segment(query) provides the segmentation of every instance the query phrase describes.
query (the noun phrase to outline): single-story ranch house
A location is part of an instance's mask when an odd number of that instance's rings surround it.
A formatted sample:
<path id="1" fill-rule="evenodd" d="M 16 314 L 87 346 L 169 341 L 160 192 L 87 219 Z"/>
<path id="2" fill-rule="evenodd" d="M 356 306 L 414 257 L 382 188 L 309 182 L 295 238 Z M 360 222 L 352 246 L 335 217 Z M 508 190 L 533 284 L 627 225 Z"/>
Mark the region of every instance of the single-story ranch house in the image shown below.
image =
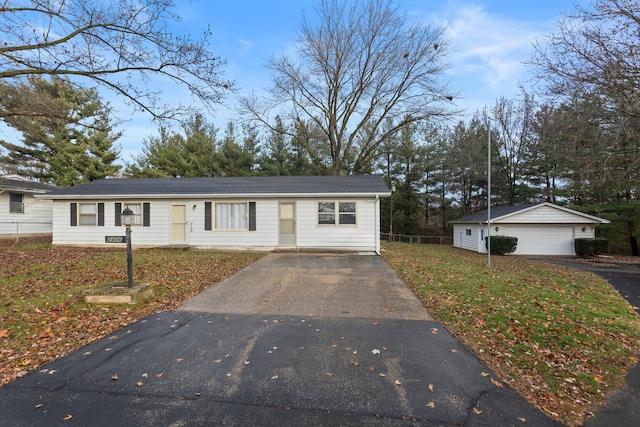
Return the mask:
<path id="1" fill-rule="evenodd" d="M 575 256 L 574 239 L 579 238 L 595 238 L 595 229 L 598 224 L 610 222 L 607 220 L 546 202 L 536 205 L 530 205 L 495 207 L 491 207 L 491 236 L 509 236 L 518 238 L 517 248 L 514 255 Z M 482 253 L 486 253 L 485 237 L 487 233 L 487 209 L 452 221 L 454 246 Z"/>
<path id="2" fill-rule="evenodd" d="M 121 212 L 127 207 L 135 213 L 132 235 L 132 246 L 187 246 L 205 249 L 269 250 L 283 249 L 312 249 L 379 253 L 380 197 L 390 197 L 390 190 L 380 176 L 366 175 L 362 176 L 293 176 L 271 177 L 195 178 L 106 179 L 66 188 L 61 188 L 39 197 L 53 202 L 53 244 L 74 245 L 109 245 L 107 236 L 124 235 L 124 228 L 121 224 Z"/>
<path id="3" fill-rule="evenodd" d="M 55 186 L 32 182 L 25 178 L 17 175 L 2 175 L 0 179 L 0 238 L 6 238 L 20 236 L 47 235 L 52 233 L 52 200 L 42 200 L 34 198 L 35 195 L 47 193 L 55 189 Z"/>

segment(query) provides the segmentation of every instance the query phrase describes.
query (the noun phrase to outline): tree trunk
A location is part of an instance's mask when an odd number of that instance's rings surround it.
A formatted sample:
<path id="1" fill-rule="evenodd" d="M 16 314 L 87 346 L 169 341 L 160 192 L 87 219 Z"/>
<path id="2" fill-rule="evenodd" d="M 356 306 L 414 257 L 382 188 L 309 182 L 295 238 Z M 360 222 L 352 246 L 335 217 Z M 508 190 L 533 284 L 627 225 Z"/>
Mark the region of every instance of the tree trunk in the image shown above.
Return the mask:
<path id="1" fill-rule="evenodd" d="M 640 252 L 637 239 L 635 236 L 631 235 L 629 237 L 631 248 L 632 257 L 633 256 L 640 256 Z"/>

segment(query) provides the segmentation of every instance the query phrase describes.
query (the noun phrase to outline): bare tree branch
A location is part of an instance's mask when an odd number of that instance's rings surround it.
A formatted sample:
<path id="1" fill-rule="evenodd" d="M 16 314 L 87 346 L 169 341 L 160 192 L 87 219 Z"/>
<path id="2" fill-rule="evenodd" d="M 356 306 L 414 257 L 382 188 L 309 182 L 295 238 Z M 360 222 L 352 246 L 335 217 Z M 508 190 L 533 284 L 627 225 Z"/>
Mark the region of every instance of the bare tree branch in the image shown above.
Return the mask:
<path id="1" fill-rule="evenodd" d="M 315 6 L 317 15 L 313 20 L 301 19 L 298 58 L 273 57 L 268 64 L 273 76 L 270 98 L 261 105 L 257 105 L 255 98 L 246 97 L 241 99 L 241 111 L 268 126 L 270 113 L 278 108 L 290 110 L 288 116 L 292 121 L 310 122 L 324 131 L 331 155 L 330 174 L 357 173 L 363 169 L 383 139 L 408 124 L 453 114 L 445 105 L 456 95 L 449 91 L 443 77 L 447 66 L 443 61 L 449 49 L 443 37 L 444 29 L 438 26 L 411 25 L 390 2 L 383 0 L 366 0 L 351 2 L 343 2 L 336 0 L 319 0 Z M 389 129 L 383 126 L 390 118 L 397 124 Z M 346 167 L 349 159 L 354 159 L 350 170 Z M 283 118 L 288 115 L 278 112 Z"/>
<path id="2" fill-rule="evenodd" d="M 163 104 L 161 94 L 150 89 L 147 84 L 153 76 L 159 76 L 175 84 L 184 86 L 208 108 L 222 101 L 225 93 L 233 89 L 233 82 L 221 78 L 224 61 L 209 51 L 211 32 L 207 29 L 201 38 L 193 39 L 188 36 L 175 36 L 167 30 L 168 22 L 180 19 L 172 12 L 173 0 L 114 0 L 108 1 L 74 0 L 7 0 L 0 7 L 0 32 L 2 36 L 0 47 L 0 80 L 20 79 L 32 75 L 71 76 L 76 83 L 84 81 L 102 86 L 113 91 L 136 109 L 147 112 L 155 118 L 162 119 L 193 112 L 194 107 L 182 105 L 169 107 Z"/>

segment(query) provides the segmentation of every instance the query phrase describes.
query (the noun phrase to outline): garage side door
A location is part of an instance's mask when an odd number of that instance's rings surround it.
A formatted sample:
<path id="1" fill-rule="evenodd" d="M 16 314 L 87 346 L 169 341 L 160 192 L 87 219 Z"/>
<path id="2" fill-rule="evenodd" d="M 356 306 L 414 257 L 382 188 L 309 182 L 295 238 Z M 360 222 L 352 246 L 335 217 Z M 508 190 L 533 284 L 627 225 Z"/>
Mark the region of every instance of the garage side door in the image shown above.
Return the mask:
<path id="1" fill-rule="evenodd" d="M 521 226 L 509 225 L 505 231 L 505 235 L 518 237 L 518 245 L 514 254 L 519 255 L 561 255 L 570 256 L 575 255 L 574 246 L 574 233 L 573 226 L 565 226 L 561 225 L 555 226 Z"/>

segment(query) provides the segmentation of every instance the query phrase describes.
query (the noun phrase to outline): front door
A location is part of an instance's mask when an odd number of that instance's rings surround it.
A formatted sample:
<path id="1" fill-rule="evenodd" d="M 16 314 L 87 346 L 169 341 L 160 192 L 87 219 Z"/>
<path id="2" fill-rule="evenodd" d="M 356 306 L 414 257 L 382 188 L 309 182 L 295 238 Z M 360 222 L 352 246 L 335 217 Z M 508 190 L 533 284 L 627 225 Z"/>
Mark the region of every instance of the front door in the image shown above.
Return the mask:
<path id="1" fill-rule="evenodd" d="M 291 202 L 281 202 L 279 206 L 279 244 L 285 246 L 296 246 L 296 232 L 295 209 L 295 203 Z"/>
<path id="2" fill-rule="evenodd" d="M 172 243 L 186 243 L 187 239 L 187 224 L 186 209 L 186 205 L 172 205 L 171 210 L 171 239 Z"/>

